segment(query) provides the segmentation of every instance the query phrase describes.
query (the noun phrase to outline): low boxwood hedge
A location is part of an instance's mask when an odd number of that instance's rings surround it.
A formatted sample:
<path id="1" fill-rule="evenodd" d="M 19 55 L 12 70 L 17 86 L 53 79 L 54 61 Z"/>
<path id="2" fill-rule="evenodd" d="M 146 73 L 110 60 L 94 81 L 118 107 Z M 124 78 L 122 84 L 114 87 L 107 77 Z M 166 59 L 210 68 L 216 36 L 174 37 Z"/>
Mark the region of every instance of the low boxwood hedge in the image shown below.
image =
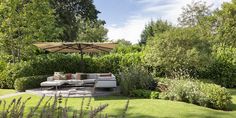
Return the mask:
<path id="1" fill-rule="evenodd" d="M 48 75 L 38 75 L 40 76 L 35 76 L 25 77 L 19 78 L 15 80 L 14 86 L 17 91 L 24 91 L 28 89 L 36 88 L 40 87 L 40 83 L 47 80 Z"/>

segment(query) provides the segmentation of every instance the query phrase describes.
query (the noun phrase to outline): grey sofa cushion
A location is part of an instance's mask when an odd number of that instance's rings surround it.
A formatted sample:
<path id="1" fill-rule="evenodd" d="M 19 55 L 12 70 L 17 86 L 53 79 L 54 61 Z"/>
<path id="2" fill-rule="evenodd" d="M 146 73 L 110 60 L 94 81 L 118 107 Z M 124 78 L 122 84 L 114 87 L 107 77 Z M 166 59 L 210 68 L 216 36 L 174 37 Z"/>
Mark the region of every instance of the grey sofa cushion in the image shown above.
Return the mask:
<path id="1" fill-rule="evenodd" d="M 96 79 L 86 79 L 82 81 L 84 82 L 84 84 L 96 83 L 95 82 Z"/>

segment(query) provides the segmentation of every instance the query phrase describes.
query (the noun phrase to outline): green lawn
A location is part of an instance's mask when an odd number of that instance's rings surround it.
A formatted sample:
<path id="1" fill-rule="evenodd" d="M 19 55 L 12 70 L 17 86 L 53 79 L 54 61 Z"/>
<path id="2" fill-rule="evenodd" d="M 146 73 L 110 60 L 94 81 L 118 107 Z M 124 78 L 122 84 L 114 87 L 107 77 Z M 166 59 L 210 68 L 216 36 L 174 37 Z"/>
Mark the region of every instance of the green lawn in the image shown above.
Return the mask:
<path id="1" fill-rule="evenodd" d="M 127 115 L 128 118 L 154 118 L 158 117 L 173 118 L 190 118 L 188 117 L 195 118 L 236 118 L 236 89 L 232 89 L 230 90 L 233 96 L 233 103 L 235 103 L 231 106 L 233 109 L 233 111 L 225 111 L 215 110 L 207 108 L 181 102 L 178 102 L 163 100 L 139 99 L 131 99 L 130 102 L 128 110 Z M 97 106 L 104 103 L 108 103 L 109 105 L 107 108 L 103 113 L 107 113 L 113 115 L 117 115 L 121 114 L 126 102 L 126 98 L 124 97 L 118 97 L 113 96 L 111 97 L 97 98 L 93 98 L 92 102 L 92 106 Z M 40 98 L 40 96 L 38 96 L 26 94 L 27 95 L 21 95 L 16 97 L 16 98 L 22 96 L 24 99 L 28 97 L 33 97 L 31 98 L 33 99 L 28 102 L 26 112 L 28 112 L 30 107 L 35 106 L 37 102 Z M 71 110 L 80 108 L 81 100 L 81 98 L 70 98 L 68 102 L 68 106 L 69 104 Z M 5 100 L 9 103 L 13 98 L 9 98 Z M 87 98 L 85 102 L 86 104 L 88 100 Z"/>
<path id="2" fill-rule="evenodd" d="M 0 89 L 0 96 L 13 93 L 16 93 L 16 91 L 11 89 Z"/>

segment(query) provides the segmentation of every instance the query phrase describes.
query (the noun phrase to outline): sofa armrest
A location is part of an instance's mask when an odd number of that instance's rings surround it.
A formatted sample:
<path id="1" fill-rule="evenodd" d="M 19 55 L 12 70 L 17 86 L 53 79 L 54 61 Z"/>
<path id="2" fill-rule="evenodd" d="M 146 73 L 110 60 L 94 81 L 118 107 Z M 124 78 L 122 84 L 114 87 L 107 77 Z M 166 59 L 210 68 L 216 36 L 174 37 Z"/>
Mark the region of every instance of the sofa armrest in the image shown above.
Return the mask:
<path id="1" fill-rule="evenodd" d="M 96 81 L 97 80 L 105 80 L 103 81 L 109 80 L 107 81 L 112 80 L 114 80 L 112 81 L 116 80 L 116 78 L 113 74 L 110 76 L 105 76 L 97 77 Z"/>
<path id="2" fill-rule="evenodd" d="M 112 79 L 116 79 L 116 78 L 112 73 Z"/>
<path id="3" fill-rule="evenodd" d="M 117 86 L 116 80 L 96 80 L 94 87 L 97 88 L 116 88 Z"/>

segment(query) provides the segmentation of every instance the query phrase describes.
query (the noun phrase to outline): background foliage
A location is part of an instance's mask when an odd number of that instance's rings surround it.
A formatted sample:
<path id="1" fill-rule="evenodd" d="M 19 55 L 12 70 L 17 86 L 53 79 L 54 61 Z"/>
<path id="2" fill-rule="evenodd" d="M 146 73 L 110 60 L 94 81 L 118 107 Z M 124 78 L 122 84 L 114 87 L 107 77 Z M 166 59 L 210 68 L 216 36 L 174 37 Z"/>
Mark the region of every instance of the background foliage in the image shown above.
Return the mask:
<path id="1" fill-rule="evenodd" d="M 96 73 L 103 73 L 112 72 L 112 73 L 117 75 L 122 68 L 128 67 L 132 65 L 135 65 L 139 63 L 141 59 L 140 57 L 140 53 L 115 54 L 106 55 L 99 57 L 95 57 L 91 58 L 88 56 L 83 59 L 84 69 L 81 68 L 81 60 L 80 55 L 76 54 L 58 54 L 54 53 L 56 54 L 50 54 L 38 56 L 33 59 L 29 61 L 23 61 L 19 63 L 13 64 L 10 63 L 6 65 L 6 67 L 0 73 L 0 87 L 3 88 L 13 88 L 14 84 L 14 82 L 17 78 L 33 76 L 42 75 L 53 75 L 54 72 L 77 73 L 75 72 Z M 118 80 L 119 82 L 119 77 Z"/>
<path id="2" fill-rule="evenodd" d="M 170 31 L 154 37 L 154 40 L 148 43 L 144 51 L 144 56 L 143 60 L 147 66 L 156 67 L 163 67 L 171 73 L 172 72 L 181 70 L 185 70 L 191 72 L 189 73 L 204 69 L 211 63 L 211 47 L 210 43 L 206 40 L 202 39 L 198 34 L 196 29 L 194 29 L 187 28 L 181 29 L 177 28 Z"/>

